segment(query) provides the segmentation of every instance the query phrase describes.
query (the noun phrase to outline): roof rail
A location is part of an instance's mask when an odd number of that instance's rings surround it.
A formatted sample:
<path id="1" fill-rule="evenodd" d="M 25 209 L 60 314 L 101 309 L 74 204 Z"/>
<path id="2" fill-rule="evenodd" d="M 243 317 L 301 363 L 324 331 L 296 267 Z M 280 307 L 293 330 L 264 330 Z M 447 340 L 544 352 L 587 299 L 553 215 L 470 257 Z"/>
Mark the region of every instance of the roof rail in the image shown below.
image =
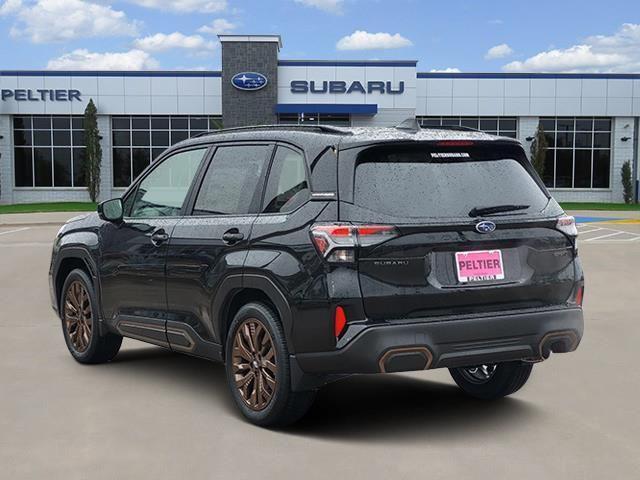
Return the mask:
<path id="1" fill-rule="evenodd" d="M 460 126 L 423 126 L 419 123 L 415 117 L 410 117 L 405 120 L 399 124 L 395 126 L 396 129 L 411 132 L 416 133 L 422 129 L 435 129 L 457 131 L 466 131 L 481 132 L 481 130 L 475 129 L 470 127 Z"/>
<path id="2" fill-rule="evenodd" d="M 345 135 L 353 135 L 350 131 L 342 128 L 325 125 L 292 125 L 281 124 L 277 125 L 267 125 L 247 126 L 226 128 L 201 132 L 191 137 L 192 138 L 197 138 L 210 135 L 229 133 L 247 131 L 274 130 L 299 130 L 318 131 L 324 133 L 331 133 Z"/>
<path id="3" fill-rule="evenodd" d="M 476 132 L 480 132 L 485 133 L 481 130 L 470 127 L 453 125 L 449 126 L 446 126 L 442 125 L 444 126 L 421 126 L 421 129 L 427 129 L 446 130 L 459 131 Z"/>

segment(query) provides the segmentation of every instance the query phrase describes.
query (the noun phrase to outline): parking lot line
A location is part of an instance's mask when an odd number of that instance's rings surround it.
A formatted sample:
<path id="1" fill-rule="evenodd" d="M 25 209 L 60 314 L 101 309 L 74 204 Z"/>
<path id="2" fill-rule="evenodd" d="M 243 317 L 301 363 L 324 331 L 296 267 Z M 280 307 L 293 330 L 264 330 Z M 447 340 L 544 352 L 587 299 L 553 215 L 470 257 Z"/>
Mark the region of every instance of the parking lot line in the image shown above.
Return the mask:
<path id="1" fill-rule="evenodd" d="M 591 233 L 596 231 L 603 230 L 603 228 L 592 228 L 589 230 L 580 230 L 579 233 L 581 235 L 588 234 L 586 233 Z"/>
<path id="2" fill-rule="evenodd" d="M 599 240 L 627 233 L 629 232 L 620 231 L 616 231 L 616 232 L 608 234 L 602 235 L 584 240 L 586 242 L 590 242 L 595 240 Z"/>
<path id="3" fill-rule="evenodd" d="M 25 227 L 17 229 L 1 232 L 0 231 L 0 235 L 10 234 L 11 233 L 15 233 L 23 231 L 28 230 L 31 228 L 29 227 Z"/>

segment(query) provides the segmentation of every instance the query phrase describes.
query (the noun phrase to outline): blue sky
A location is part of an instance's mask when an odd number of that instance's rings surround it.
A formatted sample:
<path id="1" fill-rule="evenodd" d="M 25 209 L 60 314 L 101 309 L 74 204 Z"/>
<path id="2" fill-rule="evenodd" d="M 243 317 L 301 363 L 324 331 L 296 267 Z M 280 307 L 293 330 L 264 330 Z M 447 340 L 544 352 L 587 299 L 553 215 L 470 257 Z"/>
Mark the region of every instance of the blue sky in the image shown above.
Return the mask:
<path id="1" fill-rule="evenodd" d="M 345 0 L 266 0 L 260 1 L 206 0 L 0 0 L 0 69 L 220 69 L 220 51 L 216 33 L 256 34 L 281 34 L 284 45 L 280 57 L 291 59 L 416 59 L 419 71 L 457 70 L 467 72 L 500 71 L 599 72 L 640 72 L 640 1 L 553 1 L 521 2 L 517 1 Z"/>

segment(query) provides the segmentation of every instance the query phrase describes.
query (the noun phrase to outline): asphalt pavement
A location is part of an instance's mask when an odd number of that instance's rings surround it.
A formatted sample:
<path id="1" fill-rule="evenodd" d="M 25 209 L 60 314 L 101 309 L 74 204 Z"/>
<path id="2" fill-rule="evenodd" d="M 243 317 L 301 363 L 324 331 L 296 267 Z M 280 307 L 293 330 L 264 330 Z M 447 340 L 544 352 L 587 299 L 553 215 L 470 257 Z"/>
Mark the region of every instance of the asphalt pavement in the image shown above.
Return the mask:
<path id="1" fill-rule="evenodd" d="M 490 403 L 466 399 L 455 386 L 445 369 L 416 373 L 352 377 L 324 388 L 308 416 L 296 426 L 280 431 L 263 430 L 245 423 L 233 405 L 225 383 L 223 366 L 128 340 L 112 364 L 81 366 L 67 354 L 59 322 L 49 305 L 47 277 L 52 240 L 59 226 L 27 221 L 0 224 L 0 476 L 4 479 L 201 479 L 414 479 L 418 478 L 487 479 L 633 479 L 640 478 L 640 378 L 637 366 L 640 350 L 640 223 L 587 223 L 581 226 L 580 252 L 586 274 L 585 337 L 576 353 L 555 355 L 535 368 L 529 383 L 513 397 Z M 611 213 L 596 212 L 599 216 L 619 218 Z M 600 239 L 596 237 L 619 231 L 625 232 Z"/>

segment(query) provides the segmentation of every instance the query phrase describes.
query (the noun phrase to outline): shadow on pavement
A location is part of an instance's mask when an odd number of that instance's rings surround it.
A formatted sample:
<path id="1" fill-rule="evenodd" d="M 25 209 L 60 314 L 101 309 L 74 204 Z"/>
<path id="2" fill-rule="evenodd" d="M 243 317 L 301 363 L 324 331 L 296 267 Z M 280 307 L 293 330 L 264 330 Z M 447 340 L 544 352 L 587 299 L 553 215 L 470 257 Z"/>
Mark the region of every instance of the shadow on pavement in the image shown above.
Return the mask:
<path id="1" fill-rule="evenodd" d="M 224 366 L 222 364 L 173 352 L 164 348 L 151 346 L 144 346 L 139 348 L 122 350 L 109 365 L 109 374 L 120 376 L 127 375 L 139 378 L 141 382 L 157 382 L 167 386 L 166 388 L 178 389 L 186 395 L 199 395 L 200 399 L 209 402 L 215 402 L 230 414 L 240 418 L 240 414 L 236 410 L 227 388 Z"/>
<path id="2" fill-rule="evenodd" d="M 466 397 L 456 386 L 407 376 L 390 374 L 354 376 L 326 386 L 319 391 L 315 404 L 306 416 L 296 424 L 281 431 L 286 434 L 342 441 L 371 442 L 453 441 L 462 438 L 477 437 L 480 442 L 490 431 L 494 434 L 520 428 L 538 419 L 542 414 L 535 405 L 516 398 L 508 398 L 491 402 L 477 400 Z M 108 369 L 116 375 L 130 374 L 148 381 L 168 382 L 188 395 L 203 395 L 204 401 L 215 402 L 230 415 L 240 420 L 241 416 L 232 401 L 227 389 L 224 367 L 220 364 L 171 352 L 160 348 L 146 347 L 121 351 Z"/>
<path id="3" fill-rule="evenodd" d="M 307 416 L 286 431 L 293 434 L 333 440 L 368 442 L 450 441 L 462 438 L 477 437 L 480 442 L 490 432 L 495 433 L 520 428 L 536 419 L 541 414 L 535 406 L 515 398 L 507 398 L 492 402 L 476 400 L 465 396 L 456 386 L 399 375 L 364 375 L 352 377 L 325 387 L 319 392 L 316 402 Z"/>

